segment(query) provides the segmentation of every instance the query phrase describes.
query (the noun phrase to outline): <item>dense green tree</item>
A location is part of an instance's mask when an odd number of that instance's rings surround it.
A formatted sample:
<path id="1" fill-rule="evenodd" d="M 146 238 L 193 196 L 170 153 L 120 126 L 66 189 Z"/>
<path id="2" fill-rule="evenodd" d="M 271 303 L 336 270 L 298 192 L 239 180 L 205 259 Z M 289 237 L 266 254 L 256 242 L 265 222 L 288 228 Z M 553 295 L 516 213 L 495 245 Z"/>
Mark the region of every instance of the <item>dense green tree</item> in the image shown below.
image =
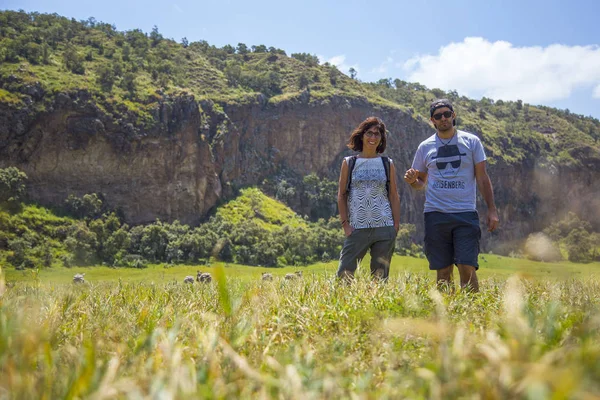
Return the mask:
<path id="1" fill-rule="evenodd" d="M 80 198 L 71 194 L 68 197 L 65 201 L 65 208 L 70 214 L 78 218 L 95 218 L 101 214 L 103 207 L 103 202 L 95 192 L 91 194 L 86 194 Z"/>
<path id="2" fill-rule="evenodd" d="M 393 82 L 391 78 L 384 78 L 377 81 L 377 85 L 384 86 L 382 87 L 388 88 L 392 88 L 393 86 Z"/>
<path id="3" fill-rule="evenodd" d="M 224 73 L 227 79 L 228 84 L 232 86 L 238 86 L 242 81 L 242 69 L 240 65 L 232 60 L 227 62 L 227 66 L 225 68 Z"/>
<path id="4" fill-rule="evenodd" d="M 328 218 L 332 216 L 336 213 L 337 203 L 337 197 L 338 183 L 334 181 L 320 177 L 314 173 L 311 173 L 303 178 L 303 183 L 302 187 L 303 191 L 304 202 L 310 205 L 310 215 L 312 220 L 317 220 L 320 218 Z"/>
<path id="5" fill-rule="evenodd" d="M 25 262 L 28 257 L 33 246 L 31 242 L 28 238 L 24 237 L 18 237 L 8 241 L 8 249 L 12 252 L 8 258 L 9 262 L 16 267 L 21 268 L 26 268 Z"/>
<path id="6" fill-rule="evenodd" d="M 136 85 L 135 84 L 135 74 L 131 72 L 126 72 L 128 73 L 125 73 L 120 83 L 120 87 L 124 90 L 128 92 L 132 97 L 135 96 Z"/>
<path id="7" fill-rule="evenodd" d="M 252 52 L 257 53 L 265 53 L 267 52 L 267 48 L 266 46 L 261 44 L 262 45 L 254 45 L 251 47 L 252 51 Z"/>
<path id="8" fill-rule="evenodd" d="M 131 47 L 136 55 L 139 57 L 145 57 L 149 47 L 149 42 L 147 36 L 142 31 L 138 29 L 134 29 L 125 33 L 125 37 L 127 42 Z"/>
<path id="9" fill-rule="evenodd" d="M 68 231 L 68 235 L 65 241 L 66 248 L 73 254 L 73 261 L 75 265 L 92 265 L 97 262 L 96 254 L 96 250 L 98 247 L 98 241 L 95 233 L 89 229 L 85 222 L 79 221 L 71 226 Z"/>
<path id="10" fill-rule="evenodd" d="M 63 60 L 67 69 L 76 74 L 84 74 L 85 70 L 83 62 L 83 58 L 79 54 L 74 46 L 68 45 L 65 50 L 63 54 Z"/>
<path id="11" fill-rule="evenodd" d="M 48 64 L 50 60 L 50 47 L 47 43 L 43 43 L 41 47 L 41 59 L 43 64 Z"/>
<path id="12" fill-rule="evenodd" d="M 111 67 L 103 63 L 97 70 L 97 81 L 100 86 L 104 91 L 109 92 L 111 91 L 116 79 L 114 71 Z"/>
<path id="13" fill-rule="evenodd" d="M 574 212 L 568 212 L 563 219 L 552 224 L 544 230 L 544 233 L 549 236 L 552 240 L 557 241 L 561 239 L 565 238 L 574 230 L 581 230 L 589 232 L 593 231 L 589 221 L 581 220 Z"/>
<path id="14" fill-rule="evenodd" d="M 400 224 L 400 226 L 396 238 L 396 245 L 395 252 L 402 255 L 409 255 L 412 243 L 414 242 L 414 237 L 416 230 L 416 226 L 413 224 Z"/>
<path id="15" fill-rule="evenodd" d="M 164 39 L 162 34 L 159 33 L 158 26 L 154 25 L 150 34 L 149 37 L 151 41 L 151 47 L 155 47 Z"/>
<path id="16" fill-rule="evenodd" d="M 27 175 L 15 167 L 7 167 L 9 168 L 0 169 L 0 205 L 4 204 L 15 205 L 22 201 L 24 199 L 26 192 L 26 188 L 25 184 L 27 180 Z"/>
<path id="17" fill-rule="evenodd" d="M 319 63 L 318 57 L 316 55 L 312 55 L 308 53 L 293 53 L 292 52 L 291 57 L 301 61 L 305 63 L 309 66 L 317 66 Z"/>
<path id="18" fill-rule="evenodd" d="M 246 44 L 242 43 L 238 43 L 236 50 L 238 54 L 244 55 L 250 52 Z"/>
<path id="19" fill-rule="evenodd" d="M 328 71 L 329 80 L 332 86 L 336 86 L 337 84 L 340 73 L 336 66 L 331 66 Z"/>
<path id="20" fill-rule="evenodd" d="M 431 91 L 435 97 L 439 99 L 440 98 L 446 98 L 446 92 L 442 90 L 437 88 L 432 88 Z"/>
<path id="21" fill-rule="evenodd" d="M 308 74 L 304 71 L 299 75 L 298 81 L 298 85 L 299 89 L 303 89 L 308 88 L 308 87 L 310 83 L 310 78 Z"/>
<path id="22" fill-rule="evenodd" d="M 25 48 L 26 56 L 27 60 L 31 63 L 34 64 L 38 64 L 42 63 L 43 55 L 43 47 L 38 44 L 34 42 L 30 42 L 28 43 L 27 43 Z"/>
<path id="23" fill-rule="evenodd" d="M 587 230 L 575 228 L 571 231 L 565 240 L 567 247 L 569 261 L 583 263 L 588 263 L 593 261 L 594 257 L 594 249 L 591 235 Z"/>
<path id="24" fill-rule="evenodd" d="M 277 199 L 283 202 L 287 202 L 295 196 L 296 190 L 294 186 L 290 184 L 285 180 L 280 180 L 276 186 L 276 191 L 275 195 Z"/>
<path id="25" fill-rule="evenodd" d="M 247 87 L 255 91 L 260 92 L 269 97 L 282 93 L 281 87 L 282 79 L 280 74 L 274 71 L 267 71 L 259 72 L 253 71 L 242 74 L 241 81 L 242 85 Z"/>
<path id="26" fill-rule="evenodd" d="M 124 43 L 122 47 L 122 57 L 123 61 L 129 62 L 131 59 L 131 47 L 129 44 L 125 43 Z"/>
<path id="27" fill-rule="evenodd" d="M 351 79 L 355 79 L 357 75 L 357 72 L 355 68 L 351 67 L 350 66 L 349 72 Z"/>
<path id="28" fill-rule="evenodd" d="M 224 45 L 222 49 L 228 54 L 234 54 L 236 50 L 233 46 L 229 45 Z"/>
<path id="29" fill-rule="evenodd" d="M 134 254 L 138 254 L 144 258 L 153 261 L 162 261 L 166 260 L 166 252 L 169 241 L 169 233 L 168 226 L 160 221 L 156 221 L 155 223 L 144 226 L 136 226 L 130 230 L 131 237 L 130 248 Z"/>

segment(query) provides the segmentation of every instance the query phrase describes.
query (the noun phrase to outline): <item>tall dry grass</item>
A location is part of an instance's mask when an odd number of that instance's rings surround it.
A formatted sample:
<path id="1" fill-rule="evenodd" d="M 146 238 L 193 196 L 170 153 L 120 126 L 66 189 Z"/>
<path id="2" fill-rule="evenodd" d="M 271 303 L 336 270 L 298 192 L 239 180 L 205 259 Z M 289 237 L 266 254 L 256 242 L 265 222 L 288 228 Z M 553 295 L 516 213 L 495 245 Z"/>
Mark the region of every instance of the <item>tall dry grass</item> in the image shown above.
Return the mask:
<path id="1" fill-rule="evenodd" d="M 105 399 L 122 398 L 379 398 L 593 398 L 600 395 L 600 369 L 599 314 L 600 283 L 597 279 L 564 281 L 530 281 L 514 277 L 507 280 L 484 279 L 481 293 L 475 295 L 460 291 L 452 295 L 436 292 L 433 282 L 424 275 L 406 274 L 380 285 L 361 278 L 350 286 L 321 275 L 308 276 L 299 281 L 247 282 L 221 274 L 209 285 L 175 283 L 153 284 L 125 282 L 75 285 L 18 284 L 8 289 L 0 278 L 0 398 L 30 399 L 79 398 Z"/>

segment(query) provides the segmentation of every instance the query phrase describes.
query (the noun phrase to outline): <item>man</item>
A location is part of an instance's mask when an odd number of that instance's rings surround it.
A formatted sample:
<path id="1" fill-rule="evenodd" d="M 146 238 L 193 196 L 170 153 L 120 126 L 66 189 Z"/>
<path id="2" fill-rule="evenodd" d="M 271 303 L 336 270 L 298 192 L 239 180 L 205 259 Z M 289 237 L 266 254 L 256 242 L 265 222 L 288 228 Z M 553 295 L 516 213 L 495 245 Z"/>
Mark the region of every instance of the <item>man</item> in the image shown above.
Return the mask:
<path id="1" fill-rule="evenodd" d="M 425 189 L 426 198 L 424 211 L 425 223 L 425 251 L 431 270 L 436 270 L 438 286 L 453 288 L 452 278 L 455 263 L 459 269 L 461 287 L 476 291 L 480 290 L 476 273 L 478 266 L 479 242 L 481 234 L 476 206 L 476 183 L 487 205 L 487 225 L 490 232 L 497 228 L 499 220 L 494 200 L 492 184 L 486 171 L 486 156 L 481 142 L 477 136 L 455 128 L 456 114 L 451 103 L 446 99 L 439 99 L 430 104 L 430 119 L 437 132 L 419 145 L 412 166 L 404 175 L 404 180 L 415 189 L 420 190 Z"/>

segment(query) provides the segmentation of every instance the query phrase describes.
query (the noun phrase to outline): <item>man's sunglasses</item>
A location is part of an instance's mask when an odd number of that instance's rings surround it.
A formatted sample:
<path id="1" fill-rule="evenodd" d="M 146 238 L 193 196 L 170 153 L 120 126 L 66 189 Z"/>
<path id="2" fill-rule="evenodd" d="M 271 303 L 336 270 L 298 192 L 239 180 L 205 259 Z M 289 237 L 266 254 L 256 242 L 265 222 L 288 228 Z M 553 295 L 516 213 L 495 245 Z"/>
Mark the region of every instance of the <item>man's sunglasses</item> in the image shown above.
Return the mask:
<path id="1" fill-rule="evenodd" d="M 435 114 L 432 116 L 435 120 L 439 120 L 443 117 L 442 116 L 448 119 L 448 118 L 452 117 L 453 113 L 450 111 L 446 111 L 441 113 Z"/>
<path id="2" fill-rule="evenodd" d="M 447 164 L 452 164 L 450 165 L 454 168 L 458 168 L 461 164 L 461 160 L 454 160 L 456 161 L 446 162 L 436 162 L 436 167 L 437 165 L 438 170 L 444 170 L 447 166 Z"/>

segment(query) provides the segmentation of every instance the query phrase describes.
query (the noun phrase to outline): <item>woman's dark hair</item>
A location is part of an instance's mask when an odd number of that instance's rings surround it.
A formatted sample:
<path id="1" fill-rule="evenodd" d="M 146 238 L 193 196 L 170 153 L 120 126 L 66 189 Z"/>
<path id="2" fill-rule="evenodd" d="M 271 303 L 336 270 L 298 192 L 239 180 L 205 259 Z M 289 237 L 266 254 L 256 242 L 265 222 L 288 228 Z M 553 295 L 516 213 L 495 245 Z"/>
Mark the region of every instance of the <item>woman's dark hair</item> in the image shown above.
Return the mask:
<path id="1" fill-rule="evenodd" d="M 347 144 L 347 147 L 355 151 L 361 152 L 363 149 L 363 137 L 365 132 L 370 129 L 376 125 L 378 130 L 381 135 L 381 139 L 380 143 L 376 149 L 377 153 L 383 153 L 386 148 L 386 131 L 385 124 L 379 118 L 373 117 L 369 117 L 359 124 L 359 126 L 353 131 Z"/>

